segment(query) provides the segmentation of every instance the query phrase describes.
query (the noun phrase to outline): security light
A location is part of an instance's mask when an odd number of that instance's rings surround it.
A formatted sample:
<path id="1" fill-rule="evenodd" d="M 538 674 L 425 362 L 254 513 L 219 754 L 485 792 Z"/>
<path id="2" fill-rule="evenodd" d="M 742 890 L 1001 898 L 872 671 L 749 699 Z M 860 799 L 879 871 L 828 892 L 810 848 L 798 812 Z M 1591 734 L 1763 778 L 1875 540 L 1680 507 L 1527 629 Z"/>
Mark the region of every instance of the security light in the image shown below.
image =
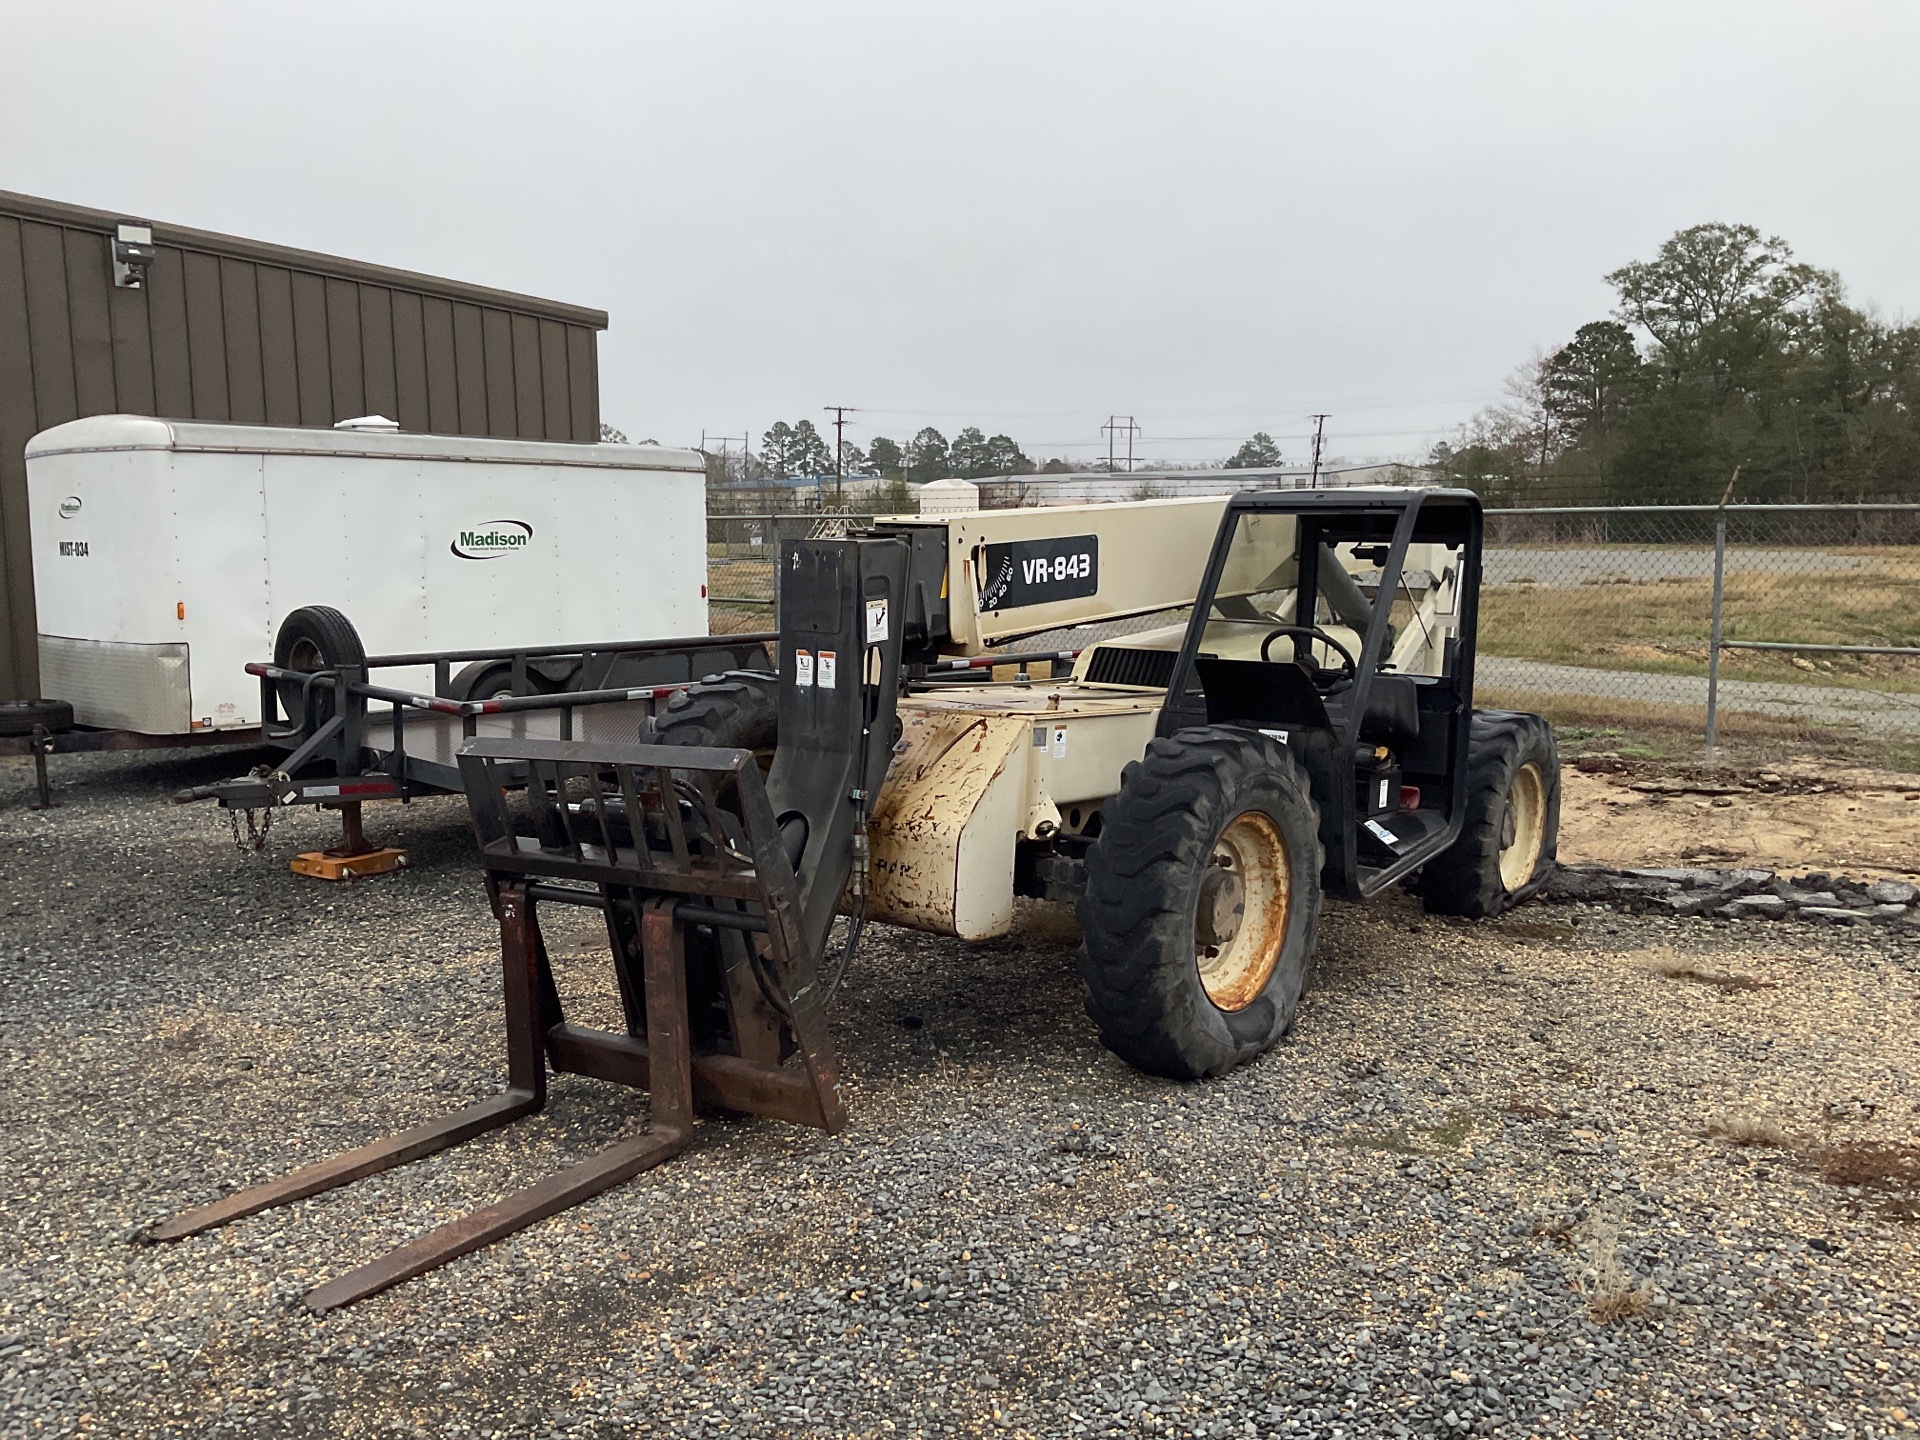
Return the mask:
<path id="1" fill-rule="evenodd" d="M 155 256 L 151 225 L 145 222 L 124 221 L 118 223 L 112 245 L 114 284 L 117 288 L 143 289 L 145 275 Z"/>

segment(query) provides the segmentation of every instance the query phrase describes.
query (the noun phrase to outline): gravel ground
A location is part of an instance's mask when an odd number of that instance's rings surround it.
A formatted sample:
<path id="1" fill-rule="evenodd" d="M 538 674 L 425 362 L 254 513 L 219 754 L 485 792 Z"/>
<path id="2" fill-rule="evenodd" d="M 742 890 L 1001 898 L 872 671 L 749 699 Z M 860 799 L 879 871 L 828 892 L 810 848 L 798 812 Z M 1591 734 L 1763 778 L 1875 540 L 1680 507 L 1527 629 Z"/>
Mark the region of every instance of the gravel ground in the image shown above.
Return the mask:
<path id="1" fill-rule="evenodd" d="M 835 1011 L 854 1124 L 838 1139 L 758 1120 L 704 1123 L 690 1154 L 532 1230 L 346 1311 L 315 1319 L 296 1305 L 300 1291 L 643 1124 L 640 1097 L 588 1080 L 561 1078 L 548 1113 L 442 1156 L 165 1248 L 128 1244 L 131 1231 L 174 1210 L 448 1110 L 500 1082 L 495 955 L 458 801 L 381 811 L 372 823 L 414 847 L 411 873 L 347 888 L 295 880 L 284 858 L 330 835 L 311 813 L 276 828 L 268 857 L 237 854 L 211 811 L 165 807 L 162 795 L 251 761 L 101 756 L 58 763 L 62 810 L 32 814 L 25 766 L 0 767 L 0 873 L 4 873 L 5 1214 L 14 1238 L 0 1256 L 0 1435 L 324 1436 L 1279 1435 L 1879 1435 L 1911 1431 L 1920 1409 L 1911 1151 L 1920 1118 L 1915 942 L 1885 934 L 1625 916 L 1578 906 L 1532 907 L 1496 925 L 1431 921 L 1403 899 L 1329 911 L 1315 984 L 1290 1042 L 1222 1081 L 1183 1087 L 1133 1074 L 1099 1048 L 1077 1008 L 1070 920 L 1036 907 L 1017 942 L 967 946 L 878 929 Z M 563 989 L 609 1018 L 612 1001 L 579 929 L 556 936 Z M 1852 1187 L 1820 1178 L 1850 1155 Z"/>

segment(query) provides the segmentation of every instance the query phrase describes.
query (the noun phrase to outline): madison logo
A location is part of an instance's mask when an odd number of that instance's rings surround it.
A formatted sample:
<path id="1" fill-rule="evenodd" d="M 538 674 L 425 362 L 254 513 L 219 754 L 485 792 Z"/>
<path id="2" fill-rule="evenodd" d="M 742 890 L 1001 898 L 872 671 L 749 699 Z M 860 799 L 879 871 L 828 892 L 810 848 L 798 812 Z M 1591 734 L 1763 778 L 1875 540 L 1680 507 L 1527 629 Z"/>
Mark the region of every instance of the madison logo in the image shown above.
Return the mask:
<path id="1" fill-rule="evenodd" d="M 450 546 L 451 553 L 459 558 L 473 560 L 493 560 L 525 551 L 530 545 L 534 532 L 532 526 L 525 521 L 501 519 L 488 521 L 472 528 L 461 528 Z"/>
<path id="2" fill-rule="evenodd" d="M 66 519 L 72 518 L 79 513 L 82 507 L 82 500 L 76 496 L 69 496 L 62 500 L 58 507 L 58 512 L 61 518 Z"/>

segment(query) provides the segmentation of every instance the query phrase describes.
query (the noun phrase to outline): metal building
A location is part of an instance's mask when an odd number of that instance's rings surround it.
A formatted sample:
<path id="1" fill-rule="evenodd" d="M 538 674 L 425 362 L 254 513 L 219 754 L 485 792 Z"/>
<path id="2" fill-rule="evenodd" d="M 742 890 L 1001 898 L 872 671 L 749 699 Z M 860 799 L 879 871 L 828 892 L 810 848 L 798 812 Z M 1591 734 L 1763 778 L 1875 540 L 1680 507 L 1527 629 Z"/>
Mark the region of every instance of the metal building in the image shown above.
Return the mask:
<path id="1" fill-rule="evenodd" d="M 167 418 L 315 426 L 377 412 L 414 431 L 591 442 L 599 435 L 597 333 L 608 325 L 605 312 L 234 237 L 155 223 L 149 249 L 135 243 L 120 248 L 131 264 L 116 264 L 114 244 L 127 217 L 0 190 L 0 700 L 37 694 L 37 644 L 24 456 L 26 441 L 50 426 L 90 414 L 133 413 Z"/>

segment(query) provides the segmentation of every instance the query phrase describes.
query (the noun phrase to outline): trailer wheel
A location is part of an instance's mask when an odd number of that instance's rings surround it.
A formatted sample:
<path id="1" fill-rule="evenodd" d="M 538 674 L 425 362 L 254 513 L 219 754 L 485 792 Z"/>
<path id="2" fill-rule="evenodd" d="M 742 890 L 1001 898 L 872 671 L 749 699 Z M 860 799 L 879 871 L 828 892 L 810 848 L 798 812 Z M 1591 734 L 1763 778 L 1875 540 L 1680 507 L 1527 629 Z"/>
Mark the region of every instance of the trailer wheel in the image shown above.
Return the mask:
<path id="1" fill-rule="evenodd" d="M 1431 913 L 1480 918 L 1494 917 L 1536 894 L 1555 868 L 1560 800 L 1560 777 L 1557 750 L 1550 726 L 1538 715 L 1496 711 L 1475 711 L 1471 721 L 1463 830 L 1453 846 L 1423 868 L 1419 887 L 1425 907 Z"/>
<path id="2" fill-rule="evenodd" d="M 68 701 L 43 698 L 0 702 L 0 736 L 29 736 L 38 726 L 48 734 L 62 733 L 72 728 L 74 721 L 72 706 Z"/>
<path id="3" fill-rule="evenodd" d="M 450 679 L 446 698 L 464 702 L 508 698 L 513 695 L 511 662 L 489 661 L 476 661 L 456 672 Z M 561 687 L 529 666 L 526 673 L 530 695 L 556 694 Z"/>
<path id="4" fill-rule="evenodd" d="M 1102 831 L 1087 857 L 1087 889 L 1077 908 L 1084 938 L 1077 964 L 1088 991 L 1086 1007 L 1107 1047 L 1140 1070 L 1181 1079 L 1220 1074 L 1266 1051 L 1292 1025 L 1313 951 L 1321 898 L 1322 847 L 1308 778 L 1296 759 L 1280 744 L 1242 729 L 1201 726 L 1151 741 L 1144 758 L 1125 767 L 1119 793 L 1102 808 Z"/>
<path id="5" fill-rule="evenodd" d="M 343 613 L 329 606 L 310 606 L 294 610 L 283 620 L 276 637 L 274 657 L 275 667 L 310 674 L 349 665 L 365 667 L 366 653 L 357 631 Z M 304 686 L 296 681 L 280 681 L 278 687 L 281 706 L 292 722 L 303 723 L 302 709 Z M 311 691 L 314 726 L 323 723 L 334 714 L 334 698 L 331 690 L 315 684 Z"/>

